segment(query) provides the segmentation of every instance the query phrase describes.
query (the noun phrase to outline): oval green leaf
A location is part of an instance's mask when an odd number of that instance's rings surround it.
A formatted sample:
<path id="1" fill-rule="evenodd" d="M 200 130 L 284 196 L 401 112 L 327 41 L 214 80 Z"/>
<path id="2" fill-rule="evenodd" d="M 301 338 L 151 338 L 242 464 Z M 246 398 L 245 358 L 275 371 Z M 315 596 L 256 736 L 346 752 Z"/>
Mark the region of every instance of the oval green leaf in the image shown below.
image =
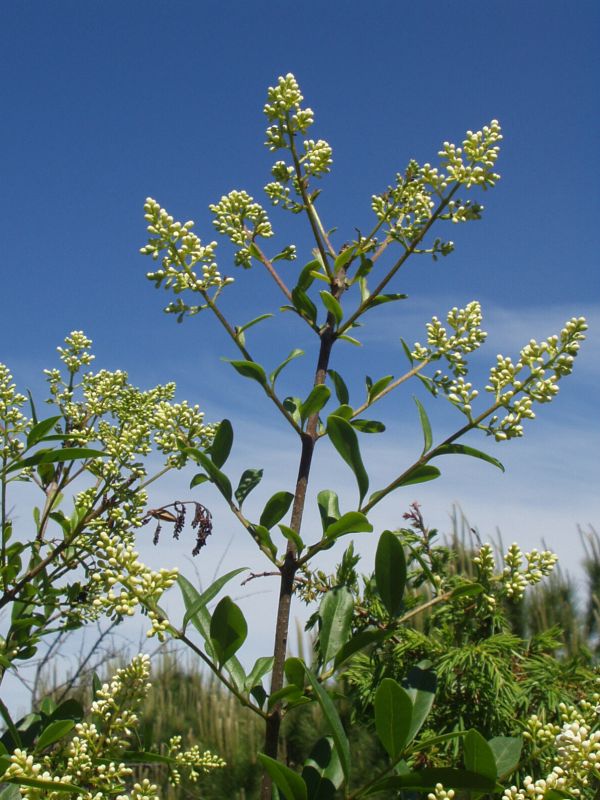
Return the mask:
<path id="1" fill-rule="evenodd" d="M 307 398 L 302 404 L 300 408 L 300 414 L 301 422 L 303 423 L 314 414 L 319 413 L 329 399 L 331 393 L 329 387 L 323 384 L 319 384 L 313 388 Z"/>
<path id="2" fill-rule="evenodd" d="M 223 466 L 229 456 L 233 442 L 233 431 L 231 423 L 228 419 L 223 419 L 219 425 L 211 446 L 208 451 L 215 466 L 219 468 Z"/>
<path id="3" fill-rule="evenodd" d="M 478 731 L 471 729 L 466 734 L 464 738 L 464 762 L 467 770 L 495 781 L 498 777 L 498 773 L 495 758 L 493 752 L 485 739 Z"/>
<path id="4" fill-rule="evenodd" d="M 352 594 L 347 587 L 342 586 L 326 592 L 321 602 L 318 613 L 320 625 L 319 630 L 319 653 L 321 664 L 325 667 L 335 656 L 349 638 L 354 608 L 354 602 Z"/>
<path id="5" fill-rule="evenodd" d="M 372 532 L 373 528 L 366 515 L 360 512 L 347 512 L 336 521 L 328 525 L 323 535 L 328 538 L 337 538 L 345 534 L 363 532 Z"/>
<path id="6" fill-rule="evenodd" d="M 75 724 L 75 720 L 58 720 L 49 724 L 41 733 L 37 740 L 35 747 L 35 751 L 39 753 L 48 747 L 54 744 L 68 734 L 74 728 Z"/>
<path id="7" fill-rule="evenodd" d="M 286 515 L 294 499 L 294 495 L 290 492 L 282 491 L 273 495 L 267 502 L 260 517 L 259 524 L 269 530 L 276 524 Z"/>
<path id="8" fill-rule="evenodd" d="M 345 419 L 331 415 L 327 422 L 327 433 L 335 448 L 354 473 L 359 491 L 359 505 L 368 491 L 369 479 L 361 458 L 357 435 L 351 425 Z"/>
<path id="9" fill-rule="evenodd" d="M 379 739 L 393 761 L 398 759 L 408 741 L 412 718 L 413 706 L 409 695 L 397 682 L 390 678 L 384 678 L 377 689 L 374 702 L 375 720 L 376 731 Z"/>

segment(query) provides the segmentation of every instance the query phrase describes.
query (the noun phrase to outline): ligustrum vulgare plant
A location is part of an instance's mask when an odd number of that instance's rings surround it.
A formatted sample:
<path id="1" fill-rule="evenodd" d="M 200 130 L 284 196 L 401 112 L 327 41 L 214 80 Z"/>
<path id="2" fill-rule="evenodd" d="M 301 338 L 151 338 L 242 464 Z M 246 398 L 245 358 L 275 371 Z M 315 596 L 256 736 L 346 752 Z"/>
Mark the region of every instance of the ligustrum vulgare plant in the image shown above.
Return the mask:
<path id="1" fill-rule="evenodd" d="M 75 330 L 58 349 L 63 366 L 46 371 L 53 415 L 40 420 L 34 401 L 17 392 L 8 368 L 0 363 L 0 498 L 1 504 L 0 609 L 3 613 L 0 641 L 0 681 L 4 698 L 7 672 L 19 676 L 58 633 L 76 630 L 106 614 L 117 621 L 133 614 L 137 607 L 156 604 L 177 578 L 177 569 L 152 570 L 141 562 L 134 548 L 135 531 L 156 514 L 147 507 L 146 487 L 168 471 L 181 468 L 188 460 L 179 443 L 205 447 L 212 442 L 215 427 L 205 424 L 199 408 L 172 401 L 176 386 L 170 383 L 144 392 L 130 384 L 126 372 L 91 371 L 90 339 Z M 145 752 L 138 730 L 137 710 L 149 691 L 149 658 L 139 655 L 105 684 L 94 677 L 93 702 L 88 710 L 72 697 L 58 703 L 48 696 L 22 719 L 13 720 L 6 703 L 0 698 L 0 711 L 5 727 L 0 743 L 0 794 L 3 800 L 76 797 L 85 800 L 115 797 L 125 800 L 149 800 L 156 797 L 156 787 L 145 779 L 135 782 L 132 765 L 159 761 L 176 784 L 182 771 L 194 778 L 222 764 L 221 760 L 194 747 L 183 749 L 181 737 L 165 744 L 166 753 Z M 41 497 L 40 505 L 33 505 L 32 516 L 14 512 L 13 491 L 19 482 Z M 149 637 L 165 638 L 166 624 L 155 611 L 149 611 Z M 154 450 L 164 461 L 156 473 L 150 475 L 144 460 Z"/>
<path id="2" fill-rule="evenodd" d="M 122 618 L 141 605 L 150 619 L 152 635 L 184 644 L 213 672 L 231 694 L 264 724 L 261 799 L 354 800 L 372 795 L 442 798 L 504 795 L 510 798 L 595 798 L 600 748 L 596 694 L 558 708 L 559 719 L 523 719 L 521 737 L 468 726 L 438 733 L 426 724 L 436 696 L 436 673 L 443 667 L 434 648 L 396 674 L 381 674 L 367 709 L 384 757 L 366 781 L 353 779 L 343 672 L 361 658 L 383 659 L 419 614 L 475 615 L 482 625 L 494 624 L 493 605 L 498 595 L 516 600 L 553 569 L 553 554 L 511 550 L 501 571 L 482 547 L 474 576 L 448 581 L 412 532 L 385 530 L 379 533 L 373 573 L 358 593 L 353 548 L 347 548 L 334 575 L 319 574 L 312 559 L 350 534 L 374 532 L 369 513 L 395 490 L 440 478 L 440 456 L 471 456 L 503 470 L 500 460 L 464 442 L 466 434 L 477 431 L 500 443 L 523 435 L 525 421 L 557 394 L 560 379 L 570 374 L 587 326 L 583 318 L 571 318 L 557 335 L 525 344 L 516 360 L 499 355 L 482 394 L 467 380 L 469 355 L 483 344 L 482 313 L 477 300 L 430 321 L 423 343 L 403 344 L 406 373 L 367 379 L 365 396 L 353 398 L 334 358 L 339 346 L 360 344 L 354 336 L 380 306 L 402 302 L 407 297 L 392 284 L 409 259 L 448 257 L 454 243 L 435 235 L 434 228 L 480 219 L 484 209 L 476 197 L 495 185 L 501 126 L 494 120 L 477 132 L 468 132 L 462 145 L 442 144 L 439 166 L 411 161 L 386 190 L 372 197 L 373 221 L 341 246 L 317 210 L 317 182 L 331 170 L 332 149 L 325 140 L 307 138 L 313 119 L 293 75 L 286 75 L 267 93 L 267 148 L 277 156 L 265 192 L 271 204 L 306 221 L 315 246 L 303 267 L 294 270 L 296 247 L 269 248 L 274 232 L 266 210 L 245 191 L 234 190 L 210 206 L 215 228 L 234 245 L 236 267 L 266 269 L 285 302 L 247 322 L 229 320 L 219 299 L 235 282 L 216 265 L 216 242 L 202 243 L 191 221 L 179 223 L 153 198 L 144 203 L 149 239 L 142 252 L 158 262 L 148 279 L 176 295 L 166 308 L 180 320 L 206 311 L 215 317 L 236 351 L 231 368 L 257 386 L 297 438 L 297 479 L 292 491 L 284 487 L 266 500 L 258 518 L 245 510 L 244 501 L 260 485 L 263 471 L 250 464 L 235 484 L 225 470 L 235 436 L 230 420 L 206 427 L 197 407 L 171 405 L 171 391 L 163 386 L 144 394 L 128 388 L 123 373 L 97 373 L 82 381 L 83 400 L 75 399 L 74 375 L 88 360 L 86 337 L 74 333 L 61 354 L 71 376 L 65 382 L 56 371 L 48 374 L 58 417 L 25 419 L 7 371 L 3 379 L 2 546 L 3 604 L 13 610 L 2 644 L 5 670 L 29 656 L 49 625 L 80 624 L 102 612 Z M 5 798 L 68 796 L 82 800 L 159 798 L 150 781 L 128 787 L 127 761 L 163 761 L 177 782 L 180 768 L 209 769 L 221 763 L 196 748 L 181 752 L 179 736 L 160 754 L 135 745 L 135 717 L 147 676 L 147 661 L 138 658 L 109 684 L 98 686 L 86 719 L 78 712 L 67 718 L 50 704 L 16 725 L 1 705 L 7 728 L 0 766 Z M 211 531 L 212 513 L 198 498 L 146 510 L 144 460 L 153 438 L 169 469 L 193 461 L 200 469 L 190 483 L 200 499 L 203 482 L 212 483 L 280 581 L 272 652 L 247 669 L 236 656 L 249 631 L 243 613 L 228 595 L 208 606 L 243 568 L 230 570 L 202 592 L 172 568 L 154 574 L 140 563 L 133 546 L 134 531 L 146 521 L 172 522 L 178 536 L 191 506 L 199 551 Z M 385 432 L 384 423 L 371 418 L 372 406 L 413 379 L 419 380 L 434 397 L 445 397 L 461 416 L 456 430 L 436 440 L 423 402 L 415 400 L 423 437 L 422 451 L 374 488 L 361 454 L 360 436 Z M 314 343 L 314 379 L 292 396 L 281 396 L 278 376 L 305 352 L 297 348 L 266 367 L 254 356 L 249 330 L 281 311 L 283 325 L 301 325 Z M 322 439 L 328 439 L 356 482 L 356 501 L 345 510 L 331 488 L 307 493 L 313 458 Z M 281 725 L 310 704 L 319 709 L 326 727 L 299 771 L 280 757 Z M 46 498 L 35 514 L 36 534 L 9 543 L 12 526 L 6 488 L 13 476 L 36 483 Z M 314 620 L 319 636 L 312 661 L 288 656 L 287 642 L 293 596 L 319 603 Z M 159 605 L 163 592 L 177 582 L 186 608 L 182 621 L 169 619 Z M 544 774 L 519 775 L 524 740 L 541 754 Z M 70 517 L 58 507 L 67 484 L 77 478 L 91 481 L 76 497 Z M 317 530 L 302 524 L 307 502 L 316 502 L 320 521 Z M 428 597 L 414 591 L 427 582 Z"/>
<path id="3" fill-rule="evenodd" d="M 187 610 L 181 627 L 165 620 L 166 630 L 189 646 L 248 708 L 265 721 L 262 800 L 272 798 L 274 790 L 289 800 L 365 796 L 381 792 L 433 792 L 432 798 L 452 797 L 454 790 L 493 795 L 520 764 L 521 739 L 488 739 L 475 730 L 457 730 L 448 735 L 462 740 L 463 767 L 428 767 L 428 752 L 440 744 L 440 737 L 418 737 L 434 700 L 436 663 L 414 663 L 401 684 L 388 676 L 378 685 L 372 706 L 376 731 L 389 759 L 386 767 L 365 785 L 351 785 L 352 754 L 328 681 L 355 655 L 384 649 L 419 608 L 408 610 L 407 553 L 412 544 L 402 532 L 380 533 L 371 592 L 378 600 L 376 624 L 356 625 L 356 599 L 345 585 L 352 568 L 352 550 L 322 592 L 311 566 L 314 557 L 351 533 L 373 531 L 368 513 L 394 490 L 440 477 L 440 456 L 471 455 L 503 470 L 500 460 L 460 441 L 473 430 L 500 442 L 523 436 L 525 420 L 534 418 L 536 405 L 550 402 L 558 393 L 560 379 L 570 374 L 587 326 L 583 318 L 571 318 L 557 335 L 525 344 L 516 360 L 499 355 L 482 392 L 490 398 L 482 404 L 479 391 L 468 379 L 468 356 L 483 344 L 482 310 L 475 300 L 427 323 L 425 343 L 402 344 L 408 364 L 404 375 L 367 379 L 366 396 L 352 401 L 346 381 L 335 368 L 334 353 L 337 345 L 359 344 L 354 334 L 380 306 L 405 300 L 405 294 L 389 289 L 409 258 L 446 257 L 454 250 L 453 242 L 434 235 L 434 228 L 478 220 L 484 212 L 477 195 L 494 187 L 501 131 L 496 119 L 477 132 L 468 131 L 460 147 L 445 141 L 439 151 L 439 166 L 411 161 L 386 190 L 372 196 L 373 223 L 341 246 L 334 244 L 331 226 L 317 211 L 317 182 L 331 170 L 332 148 L 325 140 L 308 138 L 314 115 L 305 106 L 296 78 L 289 73 L 269 89 L 264 111 L 268 121 L 266 145 L 275 158 L 265 193 L 271 204 L 306 220 L 315 245 L 307 263 L 297 270 L 280 266 L 297 258 L 297 246 L 270 247 L 274 231 L 266 209 L 244 190 L 232 191 L 210 206 L 216 231 L 234 243 L 236 267 L 266 269 L 283 295 L 282 313 L 309 329 L 315 342 L 313 383 L 293 396 L 281 396 L 276 383 L 282 371 L 304 352 L 297 348 L 268 367 L 257 359 L 247 338 L 250 329 L 278 312 L 267 308 L 248 323 L 228 320 L 219 302 L 234 282 L 217 267 L 215 240 L 203 245 L 191 221 L 179 223 L 155 199 L 147 198 L 144 209 L 150 236 L 141 252 L 158 262 L 148 279 L 176 296 L 165 308 L 179 320 L 205 312 L 213 314 L 239 355 L 229 363 L 242 378 L 254 382 L 297 436 L 297 480 L 292 492 L 283 488 L 267 500 L 258 519 L 246 516 L 243 502 L 261 481 L 262 469 L 246 468 L 235 487 L 224 469 L 235 438 L 230 420 L 222 421 L 209 448 L 181 446 L 182 453 L 201 467 L 191 487 L 210 480 L 280 578 L 273 651 L 247 671 L 235 656 L 249 630 L 241 609 L 227 596 L 210 613 L 206 605 L 239 570 L 230 571 L 201 595 L 184 577 L 177 578 Z M 436 442 L 425 407 L 415 400 L 424 438 L 422 451 L 373 492 L 360 449 L 360 435 L 383 433 L 384 423 L 365 417 L 378 401 L 416 377 L 433 395 L 445 397 L 462 417 L 457 429 Z M 552 729 L 556 746 L 555 765 L 549 775 L 523 781 L 523 797 L 549 790 L 581 796 L 593 783 L 600 736 L 588 706 L 564 711 L 564 727 Z M 315 493 L 322 530 L 304 529 L 302 525 L 316 445 L 327 437 L 356 480 L 357 498 L 352 508 L 341 510 L 337 495 L 326 487 Z M 300 774 L 278 759 L 281 720 L 305 703 L 319 703 L 331 735 L 318 742 Z M 442 605 L 468 613 L 474 602 L 491 610 L 495 598 L 489 586 L 495 570 L 490 553 L 482 547 L 478 579 L 447 588 L 441 575 L 429 574 L 433 595 L 423 605 Z M 286 655 L 292 597 L 299 592 L 309 599 L 319 596 L 318 647 L 313 664 Z M 511 548 L 501 578 L 505 593 L 519 599 L 525 587 L 549 573 L 555 560 L 551 553 L 531 553 L 525 567 L 520 549 Z M 566 765 L 570 758 L 580 766 L 570 771 Z M 276 528 L 283 537 L 284 547 L 276 541 Z M 507 796 L 520 797 L 516 787 Z"/>

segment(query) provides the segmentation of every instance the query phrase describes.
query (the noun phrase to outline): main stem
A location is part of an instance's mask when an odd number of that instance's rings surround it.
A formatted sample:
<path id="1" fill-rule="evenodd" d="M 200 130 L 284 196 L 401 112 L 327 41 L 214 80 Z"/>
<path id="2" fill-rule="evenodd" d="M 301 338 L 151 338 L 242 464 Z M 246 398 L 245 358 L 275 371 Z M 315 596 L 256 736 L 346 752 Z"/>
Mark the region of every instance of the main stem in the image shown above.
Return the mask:
<path id="1" fill-rule="evenodd" d="M 284 672 L 284 665 L 287 653 L 287 647 L 291 604 L 295 574 L 298 568 L 296 548 L 290 540 L 287 547 L 285 560 L 281 568 L 281 580 L 276 622 L 271 690 L 271 695 L 283 688 Z M 309 418 L 306 431 L 302 433 L 302 447 L 291 517 L 290 527 L 299 534 L 300 531 L 315 443 L 318 437 L 318 413 Z M 319 385 L 325 382 L 331 352 L 334 341 L 333 328 L 333 320 L 328 319 L 328 324 L 322 334 L 314 385 Z M 277 759 L 281 721 L 281 709 L 278 704 L 267 717 L 265 736 L 264 753 L 272 758 Z M 261 787 L 261 800 L 271 800 L 272 790 L 270 778 L 265 772 Z"/>

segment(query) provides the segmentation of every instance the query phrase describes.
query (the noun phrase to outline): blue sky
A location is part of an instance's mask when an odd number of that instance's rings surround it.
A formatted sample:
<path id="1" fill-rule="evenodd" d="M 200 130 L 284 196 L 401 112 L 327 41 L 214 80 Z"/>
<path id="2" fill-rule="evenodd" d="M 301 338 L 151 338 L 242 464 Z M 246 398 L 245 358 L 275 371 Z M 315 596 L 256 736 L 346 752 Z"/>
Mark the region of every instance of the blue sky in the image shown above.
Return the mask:
<path id="1" fill-rule="evenodd" d="M 499 165 L 503 180 L 485 198 L 484 220 L 451 229 L 457 252 L 442 262 L 416 261 L 395 283 L 411 300 L 389 311 L 387 306 L 366 333 L 363 351 L 344 349 L 333 366 L 346 371 L 357 392 L 363 375 L 400 374 L 403 365 L 397 338 L 419 339 L 428 318 L 475 298 L 482 301 L 491 341 L 476 362 L 475 374 L 499 352 L 515 355 L 524 342 L 554 333 L 570 315 L 588 315 L 592 331 L 573 376 L 564 382 L 559 398 L 528 427 L 525 438 L 501 448 L 483 441 L 507 466 L 507 476 L 479 463 L 444 463 L 444 479 L 395 498 L 378 512 L 378 525 L 396 526 L 407 503 L 419 499 L 430 522 L 444 528 L 454 501 L 486 537 L 499 527 L 505 539 L 533 546 L 544 537 L 573 571 L 581 554 L 575 526 L 600 523 L 597 401 L 600 355 L 600 299 L 598 275 L 598 48 L 600 12 L 595 2 L 384 2 L 183 2 L 62 1 L 3 3 L 0 12 L 1 104 L 3 108 L 0 211 L 4 303 L 0 323 L 0 360 L 10 366 L 20 386 L 40 387 L 39 376 L 67 331 L 82 329 L 95 340 L 96 366 L 125 369 L 139 386 L 177 380 L 180 397 L 201 404 L 210 420 L 230 416 L 238 433 L 234 467 L 267 465 L 266 491 L 291 488 L 297 457 L 281 456 L 292 440 L 251 385 L 241 384 L 218 356 L 234 354 L 210 318 L 201 316 L 180 325 L 160 312 L 166 299 L 143 278 L 150 265 L 138 252 L 146 237 L 141 204 L 151 194 L 177 217 L 196 220 L 199 236 L 215 239 L 207 206 L 232 188 L 244 188 L 260 200 L 273 158 L 263 146 L 265 89 L 288 71 L 294 72 L 317 119 L 310 135 L 327 139 L 334 148 L 334 173 L 323 181 L 322 211 L 328 227 L 338 227 L 337 246 L 371 221 L 370 195 L 384 189 L 410 158 L 434 161 L 439 145 L 498 117 L 505 135 Z M 365 442 L 365 454 L 382 480 L 419 446 L 410 392 L 380 405 L 391 436 Z M 222 245 L 221 271 L 237 278 L 223 306 L 236 324 L 278 306 L 280 297 L 258 270 L 235 272 Z M 297 336 L 314 348 L 290 317 L 282 334 L 271 320 L 252 339 L 255 351 L 270 365 L 284 358 Z M 316 470 L 315 491 L 334 476 L 349 505 L 354 494 L 350 474 L 335 455 L 326 451 Z M 284 267 L 287 279 L 309 258 L 306 230 L 292 238 L 290 221 L 272 212 L 274 228 L 299 244 L 299 261 Z M 440 400 L 430 410 L 436 431 L 448 434 L 455 420 Z M 289 392 L 304 393 L 311 354 L 289 377 Z M 159 490 L 158 500 L 185 492 L 186 482 L 176 478 Z M 245 554 L 240 532 L 223 516 L 222 543 L 234 536 Z M 215 562 L 206 562 L 200 573 L 210 576 Z M 163 564 L 165 553 L 147 555 Z"/>

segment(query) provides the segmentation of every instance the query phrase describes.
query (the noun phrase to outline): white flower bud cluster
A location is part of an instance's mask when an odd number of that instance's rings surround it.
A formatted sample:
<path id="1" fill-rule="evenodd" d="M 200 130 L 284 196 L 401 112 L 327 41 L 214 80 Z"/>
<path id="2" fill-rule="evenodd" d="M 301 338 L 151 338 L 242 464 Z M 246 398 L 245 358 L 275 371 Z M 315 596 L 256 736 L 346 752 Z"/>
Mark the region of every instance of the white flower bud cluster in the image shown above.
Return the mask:
<path id="1" fill-rule="evenodd" d="M 481 576 L 489 580 L 494 574 L 496 566 L 492 546 L 486 543 L 487 544 L 482 545 L 477 554 L 473 559 L 473 563 L 478 567 Z"/>
<path id="2" fill-rule="evenodd" d="M 417 162 L 411 160 L 404 175 L 397 173 L 396 178 L 396 184 L 389 187 L 382 195 L 373 195 L 371 205 L 374 212 L 379 220 L 387 222 L 389 226 L 388 235 L 405 242 L 409 242 L 418 236 L 424 226 L 430 221 L 435 205 L 427 180 L 423 175 Z"/>
<path id="3" fill-rule="evenodd" d="M 540 343 L 532 339 L 521 351 L 519 361 L 515 364 L 510 357 L 498 355 L 496 366 L 491 369 L 489 383 L 485 389 L 495 395 L 496 400 L 506 407 L 507 413 L 503 418 L 493 417 L 487 429 L 499 441 L 523 436 L 522 420 L 534 418 L 533 403 L 549 403 L 559 392 L 558 380 L 572 372 L 574 362 L 588 326 L 584 317 L 574 317 L 565 324 L 559 335 L 555 335 Z M 518 400 L 513 399 L 518 393 L 522 395 Z"/>
<path id="4" fill-rule="evenodd" d="M 550 551 L 539 551 L 535 549 L 524 555 L 527 562 L 526 568 L 522 570 L 523 560 L 523 554 L 518 544 L 514 543 L 509 547 L 504 559 L 505 565 L 502 574 L 502 581 L 507 596 L 515 600 L 521 600 L 528 585 L 535 585 L 552 572 L 558 560 L 558 556 Z"/>
<path id="5" fill-rule="evenodd" d="M 304 154 L 300 160 L 304 167 L 306 174 L 318 177 L 330 172 L 332 161 L 332 148 L 326 141 L 321 139 L 317 140 L 310 139 L 304 141 Z"/>
<path id="6" fill-rule="evenodd" d="M 452 800 L 455 796 L 455 791 L 451 789 L 449 790 L 444 789 L 443 784 L 439 783 L 436 784 L 434 792 L 427 795 L 427 800 Z"/>
<path id="7" fill-rule="evenodd" d="M 176 760 L 176 766 L 172 766 L 169 776 L 170 782 L 175 786 L 179 784 L 181 777 L 179 768 L 184 767 L 188 769 L 188 777 L 192 782 L 196 782 L 202 773 L 207 773 L 215 769 L 222 768 L 227 764 L 224 760 L 209 751 L 202 752 L 197 744 L 186 750 L 181 750 L 182 737 L 178 735 L 170 738 L 168 746 L 168 755 Z"/>
<path id="8" fill-rule="evenodd" d="M 301 194 L 294 167 L 287 165 L 284 161 L 278 160 L 272 167 L 271 171 L 275 180 L 267 184 L 264 188 L 266 194 L 273 206 L 281 205 L 281 207 L 294 213 L 299 213 L 303 211 L 303 203 L 293 200 L 291 194 L 293 188 L 296 195 L 300 196 Z"/>
<path id="9" fill-rule="evenodd" d="M 233 278 L 222 277 L 215 260 L 216 241 L 203 246 L 200 239 L 192 230 L 195 222 L 189 221 L 182 223 L 177 221 L 152 198 L 147 198 L 144 205 L 145 218 L 149 223 L 147 230 L 151 235 L 146 245 L 139 250 L 144 255 L 149 255 L 156 261 L 162 253 L 161 268 L 146 275 L 158 289 L 162 286 L 179 294 L 187 290 L 203 293 L 214 287 L 219 291 L 225 286 L 233 282 Z M 197 266 L 201 267 L 201 274 L 198 274 Z M 201 310 L 199 305 L 193 309 Z"/>
<path id="10" fill-rule="evenodd" d="M 448 181 L 457 182 L 469 188 L 473 186 L 480 186 L 484 189 L 495 185 L 500 176 L 493 171 L 499 152 L 498 142 L 502 140 L 501 129 L 497 120 L 492 120 L 488 126 L 484 126 L 482 130 L 477 132 L 468 131 L 461 148 L 448 142 L 444 142 L 439 154 L 442 159 L 442 163 L 448 174 Z"/>
<path id="11" fill-rule="evenodd" d="M 78 372 L 82 366 L 89 366 L 95 357 L 87 350 L 93 342 L 81 331 L 73 331 L 64 339 L 66 347 L 56 347 L 61 359 L 67 367 L 70 373 L 74 374 Z"/>
<path id="12" fill-rule="evenodd" d="M 546 778 L 535 780 L 529 776 L 525 778 L 520 789 L 515 786 L 505 790 L 503 797 L 507 800 L 545 800 L 547 791 L 554 789 L 573 797 L 587 797 L 586 789 L 590 786 L 590 776 L 597 776 L 600 763 L 600 732 L 597 728 L 597 716 L 595 704 L 583 700 L 578 708 L 561 703 L 559 707 L 562 725 L 550 723 L 543 724 L 535 714 L 529 719 L 524 736 L 535 744 L 538 749 L 553 745 L 552 761 L 555 763 Z M 595 703 L 599 696 L 594 695 Z"/>
<path id="13" fill-rule="evenodd" d="M 487 337 L 487 333 L 481 329 L 482 315 L 480 303 L 472 300 L 464 309 L 452 308 L 447 315 L 447 323 L 454 332 L 450 334 L 437 317 L 433 317 L 431 322 L 426 325 L 428 337 L 428 346 L 426 347 L 417 342 L 411 354 L 416 361 L 436 360 L 444 356 L 456 378 L 467 374 L 467 368 L 464 355 L 472 352 L 480 347 Z M 467 384 L 446 383 L 446 390 L 460 398 Z M 468 384 L 467 396 L 472 399 L 477 396 Z"/>
<path id="14" fill-rule="evenodd" d="M 314 114 L 311 108 L 301 109 L 301 103 L 303 99 L 298 83 L 293 74 L 289 73 L 285 77 L 279 76 L 277 86 L 268 88 L 268 101 L 264 107 L 264 113 L 272 124 L 267 129 L 267 139 L 266 144 L 270 151 L 274 151 L 288 147 L 288 135 L 298 132 L 305 134 L 314 120 Z"/>
<path id="15" fill-rule="evenodd" d="M 121 536 L 112 536 L 106 531 L 99 531 L 97 545 L 97 571 L 93 573 L 92 579 L 102 591 L 91 601 L 94 608 L 108 615 L 132 616 L 142 603 L 149 608 L 148 615 L 151 622 L 151 628 L 147 634 L 148 638 L 157 635 L 160 641 L 164 641 L 169 624 L 159 613 L 154 610 L 164 592 L 174 584 L 178 575 L 178 568 L 170 569 L 161 568 L 157 573 L 139 561 L 139 556 L 131 543 L 123 542 Z M 120 589 L 115 588 L 120 584 Z"/>
<path id="16" fill-rule="evenodd" d="M 30 421 L 20 410 L 26 400 L 25 396 L 16 392 L 16 386 L 13 382 L 13 377 L 6 365 L 0 363 L 0 423 L 3 430 L 3 442 L 0 448 L 0 458 L 8 460 L 17 456 L 25 448 L 23 443 L 18 436 L 30 426 Z"/>
<path id="17" fill-rule="evenodd" d="M 235 255 L 235 264 L 247 268 L 251 267 L 251 254 L 248 246 L 258 236 L 265 238 L 273 237 L 273 231 L 266 212 L 247 192 L 234 190 L 227 195 L 222 196 L 219 202 L 208 206 L 215 216 L 213 223 L 218 232 L 227 236 L 238 249 Z"/>

